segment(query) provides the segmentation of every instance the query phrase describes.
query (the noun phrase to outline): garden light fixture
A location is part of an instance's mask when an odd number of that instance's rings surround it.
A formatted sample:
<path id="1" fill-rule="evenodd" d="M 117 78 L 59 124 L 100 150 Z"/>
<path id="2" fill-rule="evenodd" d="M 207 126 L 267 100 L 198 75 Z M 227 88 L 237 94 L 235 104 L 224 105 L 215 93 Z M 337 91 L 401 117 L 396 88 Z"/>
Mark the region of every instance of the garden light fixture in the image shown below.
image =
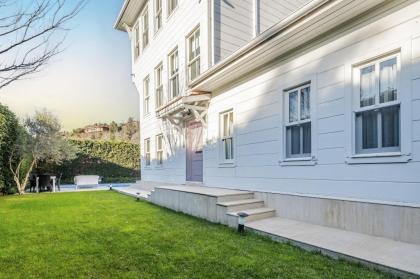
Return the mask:
<path id="1" fill-rule="evenodd" d="M 236 215 L 238 215 L 238 232 L 240 233 L 244 233 L 245 218 L 249 216 L 250 215 L 244 212 L 240 212 Z"/>

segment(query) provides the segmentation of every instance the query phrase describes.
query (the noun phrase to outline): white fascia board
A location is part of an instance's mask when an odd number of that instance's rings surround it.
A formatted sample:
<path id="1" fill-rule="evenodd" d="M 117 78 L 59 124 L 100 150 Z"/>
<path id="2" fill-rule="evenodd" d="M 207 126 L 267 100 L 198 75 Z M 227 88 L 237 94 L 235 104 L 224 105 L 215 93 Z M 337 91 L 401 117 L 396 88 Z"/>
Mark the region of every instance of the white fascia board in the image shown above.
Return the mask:
<path id="1" fill-rule="evenodd" d="M 188 86 L 194 91 L 206 91 L 210 92 L 238 79 L 278 58 L 294 49 L 299 47 L 339 25 L 356 16 L 385 1 L 386 0 L 315 0 L 266 31 L 245 46 L 205 72 Z"/>

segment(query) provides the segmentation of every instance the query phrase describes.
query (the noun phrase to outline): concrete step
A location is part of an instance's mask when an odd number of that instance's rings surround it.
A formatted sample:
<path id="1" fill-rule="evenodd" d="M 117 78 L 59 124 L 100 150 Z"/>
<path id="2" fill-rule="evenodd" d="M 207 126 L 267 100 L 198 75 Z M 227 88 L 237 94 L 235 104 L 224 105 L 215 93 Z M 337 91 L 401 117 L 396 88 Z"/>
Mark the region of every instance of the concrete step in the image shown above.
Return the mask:
<path id="1" fill-rule="evenodd" d="M 217 198 L 217 203 L 220 203 L 234 201 L 250 199 L 254 199 L 254 193 L 250 192 L 240 192 L 232 194 L 227 194 L 219 195 Z"/>
<path id="2" fill-rule="evenodd" d="M 275 215 L 275 209 L 270 208 L 266 207 L 260 207 L 262 208 L 257 208 L 242 210 L 234 212 L 228 212 L 227 215 L 227 222 L 228 226 L 233 227 L 237 227 L 238 223 L 238 213 L 241 212 L 247 213 L 249 216 L 245 218 L 245 224 L 248 222 L 259 220 L 267 218 L 274 217 Z"/>
<path id="3" fill-rule="evenodd" d="M 260 199 L 246 199 L 242 200 L 237 200 L 217 203 L 217 205 L 225 208 L 225 212 L 232 212 L 256 208 L 260 208 L 264 206 L 264 201 Z"/>

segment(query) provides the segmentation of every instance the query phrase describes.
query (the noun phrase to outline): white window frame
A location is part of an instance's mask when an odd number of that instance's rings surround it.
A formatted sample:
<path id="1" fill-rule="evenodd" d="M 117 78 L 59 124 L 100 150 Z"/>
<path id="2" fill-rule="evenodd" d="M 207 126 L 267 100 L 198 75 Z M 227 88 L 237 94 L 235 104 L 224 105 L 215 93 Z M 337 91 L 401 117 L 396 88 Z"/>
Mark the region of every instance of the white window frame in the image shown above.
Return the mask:
<path id="1" fill-rule="evenodd" d="M 179 1 L 181 0 L 169 0 L 167 1 L 168 13 L 168 18 L 170 17 L 179 5 Z"/>
<path id="2" fill-rule="evenodd" d="M 150 114 L 150 77 L 148 74 L 143 80 L 143 115 L 146 116 Z"/>
<path id="3" fill-rule="evenodd" d="M 313 156 L 313 144 L 312 140 L 314 131 L 312 125 L 313 121 L 312 108 L 313 108 L 312 101 L 313 96 L 312 87 L 310 82 L 294 87 L 290 88 L 284 91 L 285 99 L 285 119 L 284 124 L 285 146 L 285 160 L 293 161 L 296 160 L 312 160 Z M 298 155 L 287 155 L 290 153 L 288 149 L 292 147 L 287 145 L 288 141 L 287 129 L 296 126 L 301 127 L 301 125 L 311 123 L 311 133 L 310 137 L 311 141 L 311 152 L 309 153 L 302 153 Z M 310 114 L 309 118 L 301 120 L 301 105 L 300 107 L 301 93 L 300 95 L 301 90 L 309 87 L 310 109 Z M 291 122 L 289 118 L 290 114 L 289 109 L 289 98 L 290 94 L 298 91 L 298 99 L 297 101 L 298 105 L 298 109 L 297 114 L 299 119 L 295 121 Z M 304 129 L 300 128 L 300 148 L 303 152 L 303 130 Z"/>
<path id="4" fill-rule="evenodd" d="M 412 116 L 411 111 L 411 92 L 412 92 L 410 71 L 411 63 L 412 44 L 410 38 L 372 51 L 366 50 L 364 55 L 356 58 L 345 65 L 345 83 L 351 85 L 345 87 L 346 118 L 345 135 L 346 142 L 345 147 L 346 156 L 345 161 L 348 164 L 365 164 L 398 163 L 408 163 L 412 158 L 411 148 L 412 129 L 411 122 Z M 356 133 L 354 107 L 356 103 L 359 99 L 356 94 L 360 94 L 359 89 L 355 81 L 354 68 L 380 58 L 395 54 L 400 54 L 400 71 L 398 76 L 397 87 L 399 91 L 400 111 L 400 152 L 387 152 L 360 154 L 356 154 L 356 145 L 355 138 Z"/>
<path id="5" fill-rule="evenodd" d="M 144 50 L 149 44 L 150 39 L 149 30 L 149 18 L 148 5 L 146 5 L 143 10 L 141 14 L 141 42 L 142 50 Z"/>
<path id="6" fill-rule="evenodd" d="M 159 166 L 163 166 L 164 158 L 164 141 L 163 134 L 160 134 L 156 135 L 156 165 Z M 159 139 L 160 141 L 160 147 L 159 144 Z"/>
<path id="7" fill-rule="evenodd" d="M 140 55 L 141 51 L 140 50 L 140 27 L 138 22 L 134 25 L 133 32 L 133 53 L 134 61 L 136 61 Z"/>
<path id="8" fill-rule="evenodd" d="M 144 138 L 144 165 L 146 168 L 151 167 L 151 150 L 150 138 L 146 138 L 145 140 Z"/>
<path id="9" fill-rule="evenodd" d="M 200 75 L 201 71 L 201 33 L 200 28 L 198 25 L 187 37 L 187 56 L 186 54 L 187 60 L 187 72 L 188 82 L 190 82 L 195 79 Z M 197 49 L 195 50 L 195 56 L 191 58 L 192 48 L 192 44 L 193 46 L 196 41 L 198 36 L 198 56 L 196 53 Z M 190 78 L 192 77 L 191 73 L 192 65 L 196 63 L 196 74 L 194 78 Z"/>
<path id="10" fill-rule="evenodd" d="M 163 0 L 154 0 L 154 30 L 156 34 L 162 27 L 163 25 Z M 160 3 L 159 5 L 157 4 Z"/>
<path id="11" fill-rule="evenodd" d="M 400 53 L 391 54 L 358 66 L 353 68 L 354 82 L 354 86 L 358 88 L 355 90 L 353 98 L 354 102 L 353 117 L 354 121 L 355 131 L 353 135 L 355 144 L 354 149 L 354 155 L 385 153 L 400 153 L 401 149 L 401 118 L 399 116 L 400 121 L 399 128 L 400 128 L 399 135 L 399 147 L 382 147 L 382 133 L 381 114 L 377 115 L 378 130 L 377 134 L 378 142 L 378 147 L 367 150 L 365 150 L 357 146 L 357 136 L 361 133 L 356 131 L 356 115 L 359 113 L 371 111 L 377 111 L 386 108 L 399 107 L 401 116 L 401 94 L 399 86 L 399 77 L 401 69 L 401 63 Z M 396 58 L 397 72 L 396 81 L 397 99 L 389 102 L 380 103 L 380 91 L 379 87 L 380 77 L 379 78 L 380 70 L 380 64 L 383 62 Z M 360 105 L 360 82 L 361 70 L 371 66 L 375 66 L 375 104 L 362 107 Z"/>
<path id="12" fill-rule="evenodd" d="M 234 110 L 230 109 L 219 113 L 219 139 L 220 137 L 219 146 L 219 161 L 221 165 L 234 165 L 236 156 L 236 152 L 235 127 L 235 117 Z M 224 115 L 228 115 L 229 118 L 232 117 L 232 121 L 231 134 L 229 135 L 224 135 Z M 231 158 L 226 158 L 225 153 L 226 155 L 226 143 L 229 139 L 231 142 L 230 147 L 231 145 Z"/>
<path id="13" fill-rule="evenodd" d="M 155 69 L 155 105 L 156 109 L 164 105 L 164 98 L 163 79 L 163 64 L 161 61 L 158 66 Z M 160 84 L 159 82 L 160 80 Z"/>
<path id="14" fill-rule="evenodd" d="M 169 101 L 179 96 L 180 96 L 180 92 L 179 73 L 179 57 L 178 48 L 175 48 L 168 56 L 168 76 L 169 74 L 168 85 L 169 89 L 168 90 L 168 99 Z M 173 91 L 173 87 L 172 84 L 174 81 L 176 84 L 176 91 L 177 89 L 176 95 Z M 171 62 L 173 56 L 176 56 L 175 64 Z M 173 64 L 177 65 L 176 66 L 176 71 L 174 71 L 173 66 Z"/>

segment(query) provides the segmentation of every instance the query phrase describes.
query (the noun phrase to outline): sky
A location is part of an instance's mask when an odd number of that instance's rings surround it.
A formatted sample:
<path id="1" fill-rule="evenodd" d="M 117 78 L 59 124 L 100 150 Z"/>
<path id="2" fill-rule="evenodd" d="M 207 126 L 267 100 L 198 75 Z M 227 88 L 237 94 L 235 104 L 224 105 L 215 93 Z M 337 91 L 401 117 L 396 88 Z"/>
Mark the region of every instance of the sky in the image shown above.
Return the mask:
<path id="1" fill-rule="evenodd" d="M 0 90 L 0 102 L 6 105 L 20 117 L 31 116 L 36 110 L 47 109 L 59 117 L 64 130 L 69 130 L 93 123 L 115 121 L 119 123 L 125 121 L 131 116 L 138 120 L 139 108 L 139 97 L 131 78 L 131 56 L 129 40 L 126 33 L 113 29 L 113 26 L 124 0 L 90 0 L 87 5 L 70 24 L 71 30 L 67 35 L 65 43 L 65 51 L 54 58 L 44 70 L 25 80 L 18 81 Z"/>

